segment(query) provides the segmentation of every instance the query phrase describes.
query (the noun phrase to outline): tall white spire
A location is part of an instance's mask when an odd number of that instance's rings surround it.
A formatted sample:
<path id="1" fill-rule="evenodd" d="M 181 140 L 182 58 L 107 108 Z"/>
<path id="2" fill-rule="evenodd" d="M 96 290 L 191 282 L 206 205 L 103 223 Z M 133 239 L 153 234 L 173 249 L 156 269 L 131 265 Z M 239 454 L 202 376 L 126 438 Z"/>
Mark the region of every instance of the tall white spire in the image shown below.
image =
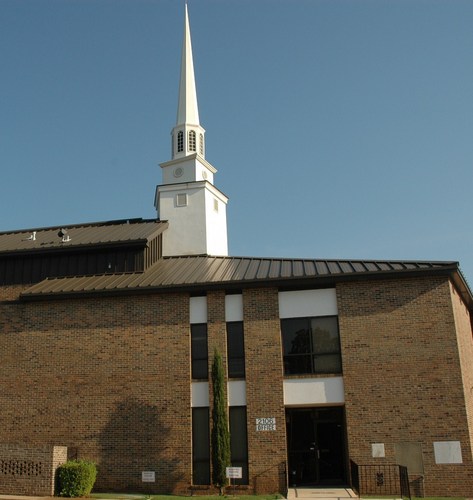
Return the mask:
<path id="1" fill-rule="evenodd" d="M 184 33 L 182 47 L 177 116 L 176 124 L 171 133 L 172 137 L 172 158 L 174 159 L 186 157 L 193 154 L 197 154 L 204 159 L 205 155 L 205 130 L 200 125 L 194 70 L 189 18 L 188 13 L 187 2 L 185 8 Z"/>
<path id="2" fill-rule="evenodd" d="M 169 226 L 163 236 L 163 256 L 188 255 L 204 254 L 209 255 L 228 255 L 226 209 L 228 198 L 214 186 L 214 175 L 217 171 L 205 158 L 205 130 L 200 126 L 194 71 L 187 2 L 185 8 L 184 36 L 182 49 L 177 118 L 177 122 L 172 131 L 172 160 L 160 164 L 163 176 L 163 183 L 157 187 L 155 201 L 158 217 L 169 222 Z"/>
<path id="3" fill-rule="evenodd" d="M 185 124 L 200 125 L 195 81 L 193 59 L 191 38 L 187 5 L 187 2 L 185 5 L 185 16 L 184 31 L 181 60 L 181 68 L 179 88 L 179 94 L 176 126 Z"/>

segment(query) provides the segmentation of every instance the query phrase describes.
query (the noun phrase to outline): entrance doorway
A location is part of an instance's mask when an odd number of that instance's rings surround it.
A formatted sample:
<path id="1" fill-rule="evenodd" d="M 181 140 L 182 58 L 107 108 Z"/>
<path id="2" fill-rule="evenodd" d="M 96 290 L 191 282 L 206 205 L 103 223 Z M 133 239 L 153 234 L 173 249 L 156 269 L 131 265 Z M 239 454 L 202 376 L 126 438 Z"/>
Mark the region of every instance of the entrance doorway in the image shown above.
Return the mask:
<path id="1" fill-rule="evenodd" d="M 346 484 L 344 415 L 342 407 L 325 407 L 323 408 L 294 408 L 286 409 L 286 417 L 288 448 L 289 481 L 290 485 L 337 485 Z"/>

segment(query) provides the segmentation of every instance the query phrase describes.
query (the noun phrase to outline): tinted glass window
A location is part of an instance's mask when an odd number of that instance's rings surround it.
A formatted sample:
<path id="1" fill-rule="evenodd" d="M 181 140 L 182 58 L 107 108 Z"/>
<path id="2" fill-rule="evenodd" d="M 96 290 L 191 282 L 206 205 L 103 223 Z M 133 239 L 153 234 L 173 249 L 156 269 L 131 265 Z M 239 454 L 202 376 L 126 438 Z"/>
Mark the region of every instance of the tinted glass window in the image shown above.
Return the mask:
<path id="1" fill-rule="evenodd" d="M 208 379 L 208 352 L 207 329 L 207 324 L 191 324 L 191 346 L 192 368 L 192 379 Z"/>
<path id="2" fill-rule="evenodd" d="M 228 369 L 228 374 L 229 378 L 245 378 L 245 366 L 244 343 L 244 337 L 243 322 L 227 322 L 227 347 Z"/>
<path id="3" fill-rule="evenodd" d="M 337 316 L 329 317 L 281 319 L 281 325 L 285 374 L 342 373 L 338 322 Z"/>
<path id="4" fill-rule="evenodd" d="M 230 435 L 231 455 L 231 463 L 233 467 L 242 467 L 242 479 L 232 479 L 232 484 L 249 484 L 248 473 L 248 456 L 247 433 L 247 420 L 246 407 L 243 406 L 239 407 L 230 407 L 229 412 Z"/>
<path id="5" fill-rule="evenodd" d="M 209 426 L 209 408 L 192 408 L 192 442 L 193 464 L 193 485 L 206 485 L 210 484 L 210 449 Z"/>

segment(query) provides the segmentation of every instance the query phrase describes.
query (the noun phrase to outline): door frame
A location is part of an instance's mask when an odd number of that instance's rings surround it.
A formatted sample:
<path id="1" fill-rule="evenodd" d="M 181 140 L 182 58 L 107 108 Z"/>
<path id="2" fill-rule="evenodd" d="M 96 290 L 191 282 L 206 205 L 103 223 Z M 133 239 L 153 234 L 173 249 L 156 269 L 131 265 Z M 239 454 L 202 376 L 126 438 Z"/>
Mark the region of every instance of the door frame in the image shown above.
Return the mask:
<path id="1" fill-rule="evenodd" d="M 308 486 L 339 486 L 348 484 L 347 435 L 345 409 L 344 405 L 334 405 L 332 406 L 314 406 L 292 407 L 286 407 L 285 412 L 286 417 L 287 447 L 288 479 L 289 485 Z M 300 451 L 295 452 L 305 455 L 304 467 L 313 467 L 314 479 L 302 482 L 298 482 L 297 477 L 297 471 L 298 467 L 291 467 L 291 457 L 290 428 L 292 417 L 291 415 L 297 412 L 310 412 L 313 425 L 313 429 L 312 434 L 315 440 L 315 446 L 311 446 L 310 439 L 310 432 L 308 438 L 306 452 Z M 329 478 L 325 479 L 320 477 L 320 467 L 321 459 L 317 444 L 317 423 L 335 423 L 341 425 L 340 436 L 339 452 L 343 455 L 340 462 L 341 471 L 341 477 L 336 479 Z M 324 413 L 324 410 L 336 410 L 340 412 L 339 416 L 330 418 L 324 418 L 317 415 L 317 412 Z M 314 451 L 313 464 L 308 463 L 312 460 L 310 453 Z"/>

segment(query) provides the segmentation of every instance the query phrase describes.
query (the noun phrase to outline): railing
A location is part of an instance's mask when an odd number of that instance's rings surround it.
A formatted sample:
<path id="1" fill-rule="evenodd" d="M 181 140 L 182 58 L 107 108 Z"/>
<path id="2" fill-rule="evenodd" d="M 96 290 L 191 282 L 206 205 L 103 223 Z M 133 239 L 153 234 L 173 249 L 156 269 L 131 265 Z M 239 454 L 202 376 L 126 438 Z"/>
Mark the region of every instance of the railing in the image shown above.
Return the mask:
<path id="1" fill-rule="evenodd" d="M 411 500 L 408 474 L 407 467 L 399 465 L 359 465 L 350 460 L 351 479 L 352 487 L 359 496 L 366 495 L 399 496 Z"/>

